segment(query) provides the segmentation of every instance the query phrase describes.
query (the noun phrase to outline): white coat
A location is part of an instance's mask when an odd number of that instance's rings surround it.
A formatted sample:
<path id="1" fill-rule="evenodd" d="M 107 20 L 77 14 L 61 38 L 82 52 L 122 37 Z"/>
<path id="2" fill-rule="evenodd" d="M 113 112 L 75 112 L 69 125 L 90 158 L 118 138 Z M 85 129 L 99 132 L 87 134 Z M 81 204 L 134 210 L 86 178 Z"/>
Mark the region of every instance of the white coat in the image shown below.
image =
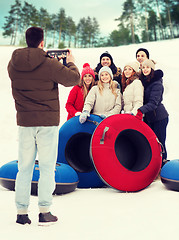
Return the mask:
<path id="1" fill-rule="evenodd" d="M 119 89 L 116 88 L 117 98 L 116 98 L 109 87 L 109 83 L 105 83 L 104 86 L 102 93 L 99 92 L 99 88 L 97 85 L 92 87 L 87 96 L 85 100 L 83 111 L 87 110 L 90 114 L 91 113 L 98 115 L 104 115 L 107 117 L 111 115 L 118 114 L 120 113 L 121 109 L 121 102 L 122 96 Z"/>
<path id="2" fill-rule="evenodd" d="M 135 115 L 137 114 L 137 110 L 143 105 L 143 101 L 144 89 L 142 83 L 139 79 L 136 79 L 126 87 L 123 93 L 124 109 L 124 113 L 131 113 Z"/>

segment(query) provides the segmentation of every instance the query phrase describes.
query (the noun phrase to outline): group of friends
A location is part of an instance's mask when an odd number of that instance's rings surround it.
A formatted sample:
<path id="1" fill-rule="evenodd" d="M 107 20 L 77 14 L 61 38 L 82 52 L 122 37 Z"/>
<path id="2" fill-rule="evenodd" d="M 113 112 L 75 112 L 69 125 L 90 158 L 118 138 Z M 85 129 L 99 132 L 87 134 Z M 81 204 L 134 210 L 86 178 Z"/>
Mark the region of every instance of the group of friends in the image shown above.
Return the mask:
<path id="1" fill-rule="evenodd" d="M 44 50 L 44 32 L 42 28 L 36 27 L 31 27 L 27 29 L 25 36 L 27 47 L 21 48 L 14 51 L 7 67 L 17 114 L 16 117 L 18 128 L 18 172 L 15 184 L 15 202 L 17 210 L 17 216 L 16 223 L 24 225 L 31 223 L 28 212 L 30 202 L 31 184 L 35 160 L 38 153 L 39 170 L 40 174 L 38 185 L 38 205 L 39 209 L 38 222 L 39 225 L 49 225 L 58 221 L 58 217 L 50 213 L 50 208 L 52 204 L 52 197 L 56 185 L 55 180 L 55 169 L 57 157 L 58 145 L 58 129 L 60 121 L 60 110 L 58 84 L 68 87 L 73 87 L 69 95 L 66 105 L 69 119 L 75 116 L 79 116 L 80 123 L 83 124 L 91 113 L 96 114 L 104 118 L 114 114 L 131 114 L 141 120 L 143 119 L 154 131 L 165 150 L 163 154 L 163 165 L 167 158 L 167 154 L 165 145 L 166 133 L 166 129 L 168 121 L 168 114 L 162 103 L 163 93 L 164 90 L 162 81 L 163 73 L 161 70 L 155 70 L 155 63 L 149 57 L 149 52 L 145 49 L 138 49 L 136 53 L 136 62 L 127 63 L 122 73 L 120 68 L 115 66 L 112 56 L 107 52 L 103 53 L 100 57 L 100 61 L 96 68 L 93 70 L 88 63 L 84 64 L 81 76 L 77 67 L 74 63 L 74 57 L 70 49 L 67 54 L 65 65 L 56 59 L 51 58 Z"/>
<path id="2" fill-rule="evenodd" d="M 73 87 L 69 94 L 66 105 L 66 109 L 68 113 L 67 120 L 75 116 L 79 116 L 79 120 L 82 125 L 92 113 L 100 116 L 103 118 L 116 114 L 129 114 L 133 115 L 140 120 L 143 120 L 154 132 L 162 145 L 163 152 L 162 155 L 162 166 L 167 162 L 167 153 L 165 141 L 166 141 L 166 132 L 168 121 L 168 113 L 162 102 L 164 89 L 163 84 L 163 71 L 159 69 L 155 71 L 155 62 L 149 58 L 149 51 L 144 48 L 139 48 L 136 52 L 136 61 L 126 63 L 123 70 L 115 65 L 112 57 L 108 52 L 104 52 L 100 57 L 100 61 L 95 69 L 92 69 L 88 63 L 84 63 L 81 75 L 81 80 L 79 84 Z"/>

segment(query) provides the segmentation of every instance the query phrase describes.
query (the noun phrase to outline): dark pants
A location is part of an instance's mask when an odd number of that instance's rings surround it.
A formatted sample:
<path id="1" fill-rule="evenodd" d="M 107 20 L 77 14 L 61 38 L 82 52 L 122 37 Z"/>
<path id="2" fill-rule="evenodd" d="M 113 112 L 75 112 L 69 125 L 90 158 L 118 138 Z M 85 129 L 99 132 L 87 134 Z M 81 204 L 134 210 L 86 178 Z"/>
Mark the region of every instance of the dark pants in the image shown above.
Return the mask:
<path id="1" fill-rule="evenodd" d="M 163 148 L 162 159 L 162 167 L 164 164 L 164 160 L 167 160 L 167 152 L 165 144 L 166 138 L 166 131 L 167 125 L 169 120 L 168 117 L 162 120 L 151 123 L 148 124 L 151 129 L 153 130 L 161 144 L 162 144 Z"/>

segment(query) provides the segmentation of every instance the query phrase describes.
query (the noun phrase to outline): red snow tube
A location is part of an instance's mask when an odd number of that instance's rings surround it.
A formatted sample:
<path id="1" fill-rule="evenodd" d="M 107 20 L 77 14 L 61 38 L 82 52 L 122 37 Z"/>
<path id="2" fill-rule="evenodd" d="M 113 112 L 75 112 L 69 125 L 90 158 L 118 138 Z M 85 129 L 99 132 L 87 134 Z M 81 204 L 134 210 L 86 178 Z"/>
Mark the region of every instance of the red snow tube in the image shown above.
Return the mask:
<path id="1" fill-rule="evenodd" d="M 157 176 L 160 170 L 162 161 L 161 146 L 155 134 L 147 124 L 131 115 L 127 114 L 118 114 L 107 118 L 101 122 L 95 130 L 91 139 L 90 154 L 97 172 L 104 182 L 114 188 L 123 191 L 138 191 L 148 186 Z"/>

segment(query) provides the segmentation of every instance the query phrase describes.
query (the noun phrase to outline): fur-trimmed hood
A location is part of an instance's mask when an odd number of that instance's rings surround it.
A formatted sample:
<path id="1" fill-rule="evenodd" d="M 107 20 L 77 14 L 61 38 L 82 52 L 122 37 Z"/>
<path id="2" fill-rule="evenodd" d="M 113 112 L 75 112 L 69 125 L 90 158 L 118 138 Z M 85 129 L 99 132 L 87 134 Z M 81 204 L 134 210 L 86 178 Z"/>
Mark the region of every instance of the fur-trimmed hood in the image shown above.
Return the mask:
<path id="1" fill-rule="evenodd" d="M 164 77 L 163 71 L 159 69 L 160 70 L 155 70 L 154 73 L 154 78 L 150 80 L 154 82 L 155 81 L 162 80 L 163 75 Z"/>

